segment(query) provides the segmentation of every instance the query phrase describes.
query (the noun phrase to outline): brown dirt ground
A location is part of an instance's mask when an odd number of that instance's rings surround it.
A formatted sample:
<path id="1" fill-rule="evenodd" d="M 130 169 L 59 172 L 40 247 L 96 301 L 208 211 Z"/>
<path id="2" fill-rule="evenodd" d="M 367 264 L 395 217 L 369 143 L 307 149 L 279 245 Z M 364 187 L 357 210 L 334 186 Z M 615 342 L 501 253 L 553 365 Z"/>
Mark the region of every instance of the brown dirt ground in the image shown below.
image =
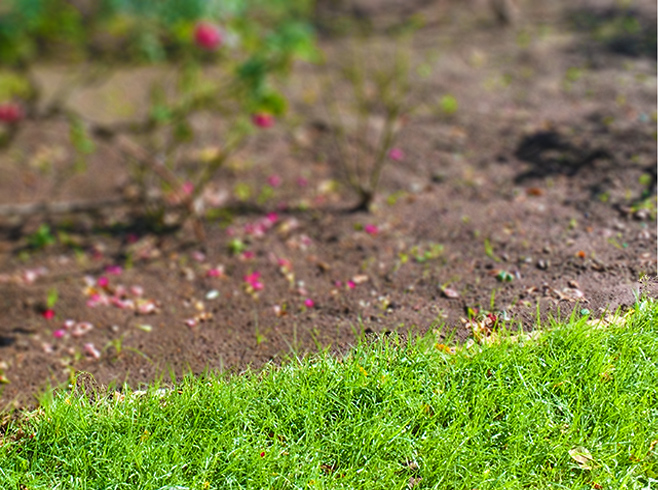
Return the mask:
<path id="1" fill-rule="evenodd" d="M 212 188 L 231 211 L 207 218 L 205 258 L 188 229 L 154 235 L 144 228 L 139 210 L 110 209 L 83 215 L 0 219 L 0 360 L 7 380 L 1 395 L 1 408 L 30 403 L 47 384 L 64 382 L 72 372 L 87 371 L 102 385 L 127 381 L 135 386 L 164 373 L 200 372 L 205 368 L 238 371 L 326 346 L 342 350 L 363 335 L 401 330 L 423 332 L 441 325 L 460 342 L 473 334 L 465 320 L 469 308 L 514 319 L 510 324 L 532 329 L 536 318 L 588 309 L 594 316 L 632 304 L 638 291 L 656 295 L 655 284 L 637 282 L 642 275 L 656 275 L 656 3 L 639 0 L 627 11 L 613 1 L 525 2 L 522 20 L 506 30 L 492 24 L 486 12 L 462 5 L 447 8 L 418 34 L 418 53 L 435 53 L 432 76 L 414 83 L 414 94 L 426 102 L 403 128 L 397 145 L 405 151 L 405 159 L 386 168 L 380 195 L 372 214 L 347 212 L 354 200 L 346 189 L 332 187 L 331 155 L 322 154 L 324 133 L 311 131 L 322 117 L 307 90 L 315 68 L 299 65 L 289 86 L 296 137 L 284 123 L 266 132 L 219 175 Z M 54 148 L 68 156 L 61 124 L 29 123 L 12 151 L 0 156 L 0 205 L 41 200 L 94 199 L 119 195 L 126 182 L 125 162 L 109 147 L 100 147 L 87 172 L 53 184 L 52 174 L 39 174 L 37 154 Z M 113 306 L 87 307 L 83 278 L 107 276 L 111 287 L 139 285 L 158 306 L 156 313 L 143 315 Z M 69 232 L 80 251 L 61 243 L 30 251 L 27 237 L 43 222 Z M 282 177 L 268 201 L 240 203 L 232 192 L 237 182 L 248 183 L 258 196 L 273 174 Z M 90 322 L 95 328 L 81 335 L 53 336 L 66 319 Z M 199 117 L 196 149 L 213 145 L 212 121 Z M 375 18 L 384 11 L 390 17 L 400 2 L 364 2 L 364 13 Z M 279 220 L 259 238 L 247 233 L 248 227 L 275 211 Z M 101 112 L 104 98 L 91 90 L 76 97 L 73 103 Z M 264 287 L 256 299 L 245 291 L 243 276 L 259 270 Z M 244 240 L 253 258 L 235 257 L 228 250 L 231 231 Z M 47 320 L 40 314 L 49 290 L 58 289 L 55 318 Z M 439 98 L 451 93 L 460 105 L 451 117 L 436 110 Z M 128 75 L 110 84 L 110 91 L 135 94 L 137 87 Z M 221 264 L 226 270 L 223 278 L 207 277 L 207 269 Z M 190 328 L 185 321 L 205 312 L 208 319 Z M 121 275 L 105 274 L 105 266 L 123 265 Z M 26 271 L 45 268 L 35 281 L 26 280 Z M 288 259 L 293 279 L 276 262 L 282 258 Z M 329 49 L 338 49 L 339 42 L 330 38 L 322 40 Z M 363 232 L 363 225 L 377 225 L 376 236 Z M 495 276 L 505 270 L 513 280 L 503 283 Z M 447 297 L 440 288 L 449 287 L 456 297 Z M 216 299 L 206 299 L 210 290 L 217 290 Z M 88 343 L 101 353 L 94 359 Z M 641 201 L 650 209 L 636 210 Z"/>

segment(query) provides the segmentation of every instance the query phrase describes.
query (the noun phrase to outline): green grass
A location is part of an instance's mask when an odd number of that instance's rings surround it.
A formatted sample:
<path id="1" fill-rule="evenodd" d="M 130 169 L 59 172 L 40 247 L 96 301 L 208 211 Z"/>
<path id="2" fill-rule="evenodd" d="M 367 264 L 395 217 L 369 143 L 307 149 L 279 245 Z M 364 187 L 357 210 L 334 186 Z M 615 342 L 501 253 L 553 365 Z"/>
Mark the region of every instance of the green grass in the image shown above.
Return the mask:
<path id="1" fill-rule="evenodd" d="M 449 355 L 428 336 L 409 343 L 392 338 L 357 346 L 341 359 L 327 354 L 230 378 L 208 375 L 188 378 L 170 390 L 154 387 L 143 394 L 128 391 L 90 399 L 68 391 L 44 398 L 40 408 L 9 424 L 0 443 L 0 488 L 13 489 L 309 489 L 566 489 L 658 489 L 658 304 L 643 299 L 630 313 L 612 324 L 591 325 L 583 318 L 551 327 L 533 338 L 504 336 L 486 345 L 473 344 Z M 594 460 L 579 464 L 569 453 L 580 446 L 588 450 Z"/>

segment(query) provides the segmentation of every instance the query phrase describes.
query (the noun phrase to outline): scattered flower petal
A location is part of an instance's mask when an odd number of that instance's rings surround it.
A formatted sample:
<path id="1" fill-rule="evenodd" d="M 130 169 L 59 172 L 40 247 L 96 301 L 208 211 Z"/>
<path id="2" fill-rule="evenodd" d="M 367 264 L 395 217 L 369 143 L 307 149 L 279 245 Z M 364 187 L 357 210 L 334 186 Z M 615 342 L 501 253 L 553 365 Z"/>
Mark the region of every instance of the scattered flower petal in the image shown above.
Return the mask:
<path id="1" fill-rule="evenodd" d="M 224 267 L 222 266 L 217 266 L 217 267 L 209 269 L 206 274 L 207 277 L 217 278 L 219 277 L 223 277 L 224 275 Z"/>
<path id="2" fill-rule="evenodd" d="M 271 187 L 278 187 L 281 185 L 282 181 L 281 177 L 277 175 L 272 175 L 268 177 L 267 182 Z"/>
<path id="3" fill-rule="evenodd" d="M 41 313 L 44 318 L 48 320 L 52 319 L 55 315 L 55 311 L 51 309 L 47 309 Z"/>
<path id="4" fill-rule="evenodd" d="M 18 104 L 14 102 L 6 102 L 1 104 L 0 105 L 0 122 L 8 124 L 13 124 L 19 122 L 24 116 L 24 112 L 22 107 Z"/>
<path id="5" fill-rule="evenodd" d="M 368 224 L 364 226 L 364 230 L 367 234 L 372 235 L 377 235 L 379 231 L 377 226 L 372 224 Z"/>
<path id="6" fill-rule="evenodd" d="M 308 298 L 304 301 L 304 305 L 308 308 L 313 308 L 315 305 L 314 301 L 310 298 Z"/>
<path id="7" fill-rule="evenodd" d="M 460 297 L 459 293 L 455 290 L 451 288 L 445 287 L 447 288 L 441 288 L 441 291 L 443 295 L 447 298 L 451 299 L 455 299 Z"/>
<path id="8" fill-rule="evenodd" d="M 396 147 L 391 149 L 388 154 L 389 158 L 395 161 L 401 161 L 404 157 L 404 153 L 402 149 Z"/>
<path id="9" fill-rule="evenodd" d="M 89 322 L 79 322 L 72 328 L 71 335 L 75 337 L 80 337 L 84 335 L 93 329 L 93 325 Z"/>
<path id="10" fill-rule="evenodd" d="M 61 338 L 65 336 L 66 335 L 66 331 L 63 329 L 58 329 L 53 332 L 53 336 L 56 338 Z"/>
<path id="11" fill-rule="evenodd" d="M 101 355 L 100 351 L 98 351 L 95 347 L 93 343 L 85 343 L 84 346 L 84 353 L 88 355 L 95 359 L 99 359 Z"/>
<path id="12" fill-rule="evenodd" d="M 122 267 L 118 265 L 110 265 L 105 268 L 105 272 L 110 275 L 120 275 L 123 271 Z"/>
<path id="13" fill-rule="evenodd" d="M 270 114 L 266 113 L 257 113 L 252 116 L 252 121 L 255 126 L 262 128 L 271 128 L 274 124 L 274 116 Z"/>

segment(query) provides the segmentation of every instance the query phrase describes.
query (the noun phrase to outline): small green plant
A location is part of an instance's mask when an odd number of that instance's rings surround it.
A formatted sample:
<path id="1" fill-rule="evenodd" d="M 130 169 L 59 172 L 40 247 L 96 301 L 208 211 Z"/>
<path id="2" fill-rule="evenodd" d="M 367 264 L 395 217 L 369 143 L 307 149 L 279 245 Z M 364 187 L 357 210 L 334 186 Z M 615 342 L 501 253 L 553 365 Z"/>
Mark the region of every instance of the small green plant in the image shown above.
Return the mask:
<path id="1" fill-rule="evenodd" d="M 404 157 L 403 150 L 394 146 L 401 127 L 413 108 L 410 89 L 410 75 L 412 71 L 412 34 L 415 26 L 399 31 L 392 53 L 390 44 L 382 45 L 372 36 L 367 33 L 354 34 L 345 40 L 346 49 L 336 53 L 325 53 L 324 66 L 328 68 L 324 75 L 324 81 L 320 91 L 323 97 L 323 104 L 329 119 L 333 150 L 329 161 L 338 168 L 341 180 L 358 195 L 358 202 L 354 207 L 354 211 L 368 211 L 375 198 L 380 182 L 383 169 L 391 161 L 401 161 Z M 337 65 L 341 76 L 338 81 L 329 74 Z"/>
<path id="2" fill-rule="evenodd" d="M 46 224 L 42 224 L 35 232 L 28 237 L 28 242 L 31 247 L 35 249 L 42 249 L 46 247 L 55 243 L 55 238 L 51 231 L 50 227 Z"/>
<path id="3" fill-rule="evenodd" d="M 57 288 L 51 288 L 48 293 L 47 296 L 46 305 L 47 309 L 50 309 L 55 308 L 54 307 L 57 302 L 59 297 Z"/>
<path id="4" fill-rule="evenodd" d="M 457 112 L 458 108 L 458 104 L 457 99 L 453 96 L 448 94 L 443 96 L 440 100 L 439 105 L 442 113 L 449 116 L 453 115 Z"/>

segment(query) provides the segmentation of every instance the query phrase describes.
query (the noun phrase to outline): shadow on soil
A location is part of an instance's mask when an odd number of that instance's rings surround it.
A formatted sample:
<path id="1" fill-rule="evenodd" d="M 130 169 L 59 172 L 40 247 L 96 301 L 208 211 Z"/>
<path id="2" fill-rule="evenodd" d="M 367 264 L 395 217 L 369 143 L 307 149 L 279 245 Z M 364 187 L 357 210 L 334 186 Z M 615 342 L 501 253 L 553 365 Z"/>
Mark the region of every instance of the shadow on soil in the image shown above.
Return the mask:
<path id="1" fill-rule="evenodd" d="M 591 41 L 584 46 L 587 51 L 598 49 L 603 49 L 609 53 L 629 57 L 644 57 L 655 59 L 657 55 L 657 33 L 655 16 L 649 15 L 636 8 L 617 6 L 591 6 L 568 11 L 566 17 L 566 22 L 576 31 L 590 33 Z"/>

